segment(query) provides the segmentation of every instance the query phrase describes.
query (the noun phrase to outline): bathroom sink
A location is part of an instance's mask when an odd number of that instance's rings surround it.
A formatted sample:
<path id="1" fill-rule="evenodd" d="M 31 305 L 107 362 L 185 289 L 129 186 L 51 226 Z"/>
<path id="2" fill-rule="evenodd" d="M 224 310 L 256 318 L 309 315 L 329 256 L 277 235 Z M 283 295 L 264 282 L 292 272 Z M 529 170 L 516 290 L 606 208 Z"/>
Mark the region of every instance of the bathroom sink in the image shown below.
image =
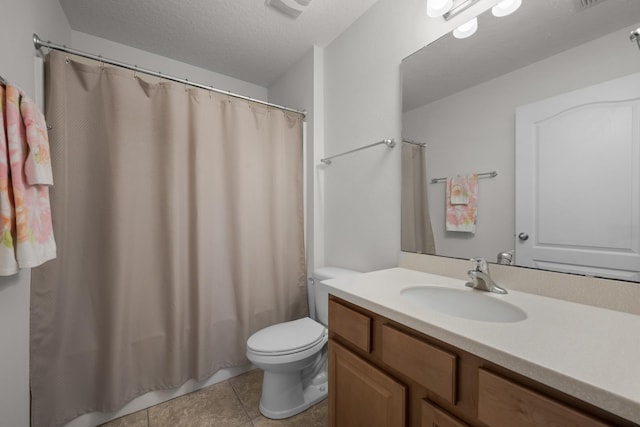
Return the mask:
<path id="1" fill-rule="evenodd" d="M 447 315 L 480 321 L 510 323 L 525 320 L 527 316 L 525 312 L 516 306 L 502 300 L 500 296 L 496 296 L 486 292 L 468 289 L 453 289 L 439 286 L 421 285 L 416 285 L 401 289 L 401 295 L 416 306 L 436 311 Z"/>

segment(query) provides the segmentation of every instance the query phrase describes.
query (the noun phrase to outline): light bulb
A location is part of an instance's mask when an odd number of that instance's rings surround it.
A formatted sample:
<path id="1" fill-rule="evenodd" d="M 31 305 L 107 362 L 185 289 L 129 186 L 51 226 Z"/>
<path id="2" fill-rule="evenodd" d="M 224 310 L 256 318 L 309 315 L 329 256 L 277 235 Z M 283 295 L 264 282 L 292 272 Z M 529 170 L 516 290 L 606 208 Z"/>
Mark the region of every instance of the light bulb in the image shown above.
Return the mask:
<path id="1" fill-rule="evenodd" d="M 465 23 L 456 28 L 453 32 L 454 37 L 461 39 L 469 37 L 477 31 L 478 27 L 478 22 L 477 17 Z"/>
<path id="2" fill-rule="evenodd" d="M 452 8 L 453 4 L 453 0 L 427 0 L 427 15 L 430 17 L 438 17 L 442 16 L 446 13 Z"/>
<path id="3" fill-rule="evenodd" d="M 517 10 L 522 4 L 522 0 L 504 0 L 496 4 L 492 9 L 492 14 L 497 17 L 501 17 L 509 15 Z"/>

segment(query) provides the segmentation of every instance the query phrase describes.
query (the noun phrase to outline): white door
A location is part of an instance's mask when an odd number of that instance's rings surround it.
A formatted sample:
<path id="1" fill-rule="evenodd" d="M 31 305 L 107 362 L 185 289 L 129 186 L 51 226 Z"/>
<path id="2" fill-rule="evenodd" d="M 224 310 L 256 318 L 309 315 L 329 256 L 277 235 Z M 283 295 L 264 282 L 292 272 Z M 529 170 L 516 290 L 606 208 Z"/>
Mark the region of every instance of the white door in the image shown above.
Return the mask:
<path id="1" fill-rule="evenodd" d="M 516 111 L 516 221 L 515 252 L 517 265 L 590 275 L 640 281 L 640 73 L 637 73 L 520 107 Z"/>

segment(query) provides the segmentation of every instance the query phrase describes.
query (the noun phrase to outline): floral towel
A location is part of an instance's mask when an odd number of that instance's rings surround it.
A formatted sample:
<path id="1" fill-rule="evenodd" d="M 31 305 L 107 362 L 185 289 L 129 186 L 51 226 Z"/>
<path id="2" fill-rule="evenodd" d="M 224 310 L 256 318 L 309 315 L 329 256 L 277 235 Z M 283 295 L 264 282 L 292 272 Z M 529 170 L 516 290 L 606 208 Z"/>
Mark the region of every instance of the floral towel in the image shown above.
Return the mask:
<path id="1" fill-rule="evenodd" d="M 0 128 L 0 275 L 9 275 L 17 273 L 19 268 L 34 267 L 56 257 L 56 246 L 53 234 L 48 185 L 52 184 L 52 179 L 48 139 L 44 118 L 35 105 L 21 90 L 14 86 L 8 85 L 5 87 L 0 86 L 0 110 L 3 119 Z"/>
<path id="2" fill-rule="evenodd" d="M 459 175 L 453 178 L 450 178 L 450 195 L 449 200 L 452 205 L 457 205 L 461 204 L 465 205 L 469 203 L 469 175 L 465 175 L 461 176 Z"/>
<path id="3" fill-rule="evenodd" d="M 478 199 L 478 178 L 477 173 L 463 177 L 466 182 L 466 197 L 468 199 L 466 204 L 452 204 L 452 188 L 456 191 L 455 181 L 460 182 L 459 176 L 458 179 L 448 178 L 446 185 L 446 230 L 451 231 L 475 233 L 476 229 L 477 197 Z"/>
<path id="4" fill-rule="evenodd" d="M 26 131 L 26 136 L 28 147 L 28 154 L 24 165 L 24 169 L 27 182 L 30 185 L 40 184 L 45 185 L 53 185 L 52 169 L 51 164 L 50 157 L 48 136 L 46 124 L 44 117 L 35 104 L 30 98 L 23 96 L 20 103 L 20 110 Z"/>

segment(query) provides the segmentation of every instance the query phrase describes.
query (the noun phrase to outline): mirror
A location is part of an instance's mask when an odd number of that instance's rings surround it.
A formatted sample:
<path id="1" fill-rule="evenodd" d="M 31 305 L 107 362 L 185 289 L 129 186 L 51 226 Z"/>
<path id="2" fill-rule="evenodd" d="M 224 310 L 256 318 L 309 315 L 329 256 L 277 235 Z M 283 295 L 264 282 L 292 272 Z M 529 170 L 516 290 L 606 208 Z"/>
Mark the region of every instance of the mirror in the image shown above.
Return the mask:
<path id="1" fill-rule="evenodd" d="M 638 172 L 640 136 L 640 97 L 630 92 L 615 101 L 589 101 L 530 122 L 535 135 L 547 133 L 562 141 L 536 142 L 534 151 L 522 153 L 523 118 L 530 109 L 589 88 L 606 88 L 609 82 L 635 75 L 640 79 L 640 49 L 629 40 L 630 31 L 640 26 L 640 3 L 636 0 L 604 0 L 593 2 L 574 0 L 525 0 L 514 14 L 500 18 L 494 17 L 489 10 L 480 16 L 478 33 L 467 39 L 457 39 L 448 34 L 404 59 L 401 65 L 403 92 L 403 140 L 425 143 L 426 177 L 414 178 L 425 182 L 436 255 L 461 258 L 482 257 L 496 263 L 498 253 L 513 252 L 516 265 L 640 282 L 640 220 Z M 561 136 L 550 131 L 557 123 L 544 129 L 538 126 L 570 110 L 582 114 L 582 121 L 592 113 L 599 119 L 587 121 L 590 126 L 610 112 L 597 111 L 583 114 L 584 105 L 620 105 L 626 134 L 625 147 L 612 161 L 601 155 L 616 150 L 609 147 L 613 120 L 602 130 L 585 130 L 587 139 L 600 134 L 599 150 L 589 151 L 578 140 L 556 152 L 552 143 L 561 144 L 579 136 Z M 475 232 L 446 231 L 446 179 L 432 184 L 433 179 L 496 171 L 498 176 L 479 177 Z M 522 161 L 541 160 L 543 147 L 547 157 L 555 162 L 552 172 L 538 172 L 527 185 L 521 184 L 526 167 L 516 165 L 516 157 Z M 523 187 L 534 187 L 534 200 L 542 186 L 558 187 L 565 198 L 538 200 L 538 205 L 522 208 Z M 423 203 L 406 195 L 403 189 L 403 251 L 420 251 L 404 240 L 411 226 L 405 219 L 405 211 Z M 629 199 L 617 220 L 611 212 L 619 207 L 607 195 L 591 189 L 596 181 L 604 183 L 599 191 L 619 192 Z M 557 237 L 569 228 L 582 236 L 564 243 L 578 250 L 577 256 L 563 258 L 562 238 Z M 609 223 L 585 222 L 583 212 L 603 207 Z M 546 259 L 524 259 L 526 245 L 547 247 Z M 621 267 L 613 260 L 614 267 L 597 264 L 613 252 L 632 262 Z M 582 240 L 596 234 L 592 245 L 599 246 L 598 250 L 582 247 Z M 552 235 L 545 236 L 543 222 L 556 224 Z M 615 164 L 621 158 L 629 159 L 624 168 L 617 168 Z M 640 80 L 630 80 L 631 90 L 640 89 Z M 588 158 L 595 162 L 592 168 L 582 167 Z M 524 225 L 518 217 L 528 216 L 530 223 Z M 614 169 L 615 179 L 603 171 Z M 403 173 L 408 171 L 403 154 Z M 572 204 L 579 212 L 568 212 Z"/>

